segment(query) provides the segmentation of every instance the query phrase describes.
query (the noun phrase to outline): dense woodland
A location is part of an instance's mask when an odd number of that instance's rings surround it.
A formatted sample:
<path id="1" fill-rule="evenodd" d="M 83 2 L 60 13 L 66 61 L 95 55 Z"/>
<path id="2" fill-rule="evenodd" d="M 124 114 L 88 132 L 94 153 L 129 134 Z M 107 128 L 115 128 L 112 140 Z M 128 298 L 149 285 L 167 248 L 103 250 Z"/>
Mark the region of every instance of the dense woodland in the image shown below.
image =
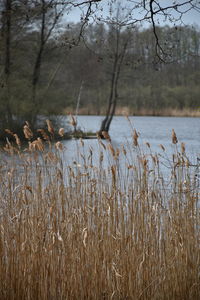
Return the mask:
<path id="1" fill-rule="evenodd" d="M 99 22 L 85 26 L 81 23 L 65 23 L 60 16 L 63 12 L 58 10 L 44 9 L 36 6 L 29 10 L 29 14 L 23 8 L 20 1 L 15 1 L 8 17 L 2 8 L 0 28 L 0 109 L 1 121 L 3 125 L 17 119 L 23 122 L 27 119 L 34 121 L 35 115 L 45 115 L 74 113 L 77 106 L 77 99 L 80 99 L 79 113 L 86 114 L 105 114 L 106 106 L 109 96 L 116 57 L 119 61 L 117 89 L 118 104 L 117 102 L 116 113 L 143 114 L 159 115 L 166 114 L 171 114 L 172 110 L 183 111 L 198 111 L 200 107 L 200 29 L 196 26 L 169 26 L 157 27 L 157 34 L 159 38 L 160 52 L 162 49 L 162 59 L 155 50 L 156 41 L 151 26 L 144 28 L 138 25 L 130 27 L 123 27 Z M 13 1 L 3 1 L 7 4 Z"/>

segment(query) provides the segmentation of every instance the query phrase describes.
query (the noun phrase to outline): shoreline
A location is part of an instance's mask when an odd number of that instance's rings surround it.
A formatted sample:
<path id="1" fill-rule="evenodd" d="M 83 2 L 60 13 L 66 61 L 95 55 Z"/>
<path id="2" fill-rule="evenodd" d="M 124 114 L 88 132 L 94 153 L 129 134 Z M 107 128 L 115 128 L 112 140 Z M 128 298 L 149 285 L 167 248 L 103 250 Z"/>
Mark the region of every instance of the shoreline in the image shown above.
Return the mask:
<path id="1" fill-rule="evenodd" d="M 114 116 L 136 116 L 141 117 L 139 116 L 166 117 L 198 117 L 196 118 L 200 117 L 200 108 L 197 109 L 199 110 L 183 109 L 184 110 L 170 108 L 161 110 L 159 108 L 158 110 L 154 109 L 143 109 L 135 110 L 125 106 L 124 107 L 120 107 L 116 108 L 116 112 L 115 112 Z M 78 114 L 78 115 L 89 116 L 104 116 L 107 114 L 106 113 L 103 108 L 100 112 L 98 112 L 94 109 L 84 108 L 80 108 Z M 74 111 L 74 109 L 70 108 L 65 108 L 62 115 L 64 116 L 70 114 L 68 113 Z"/>
<path id="2" fill-rule="evenodd" d="M 168 118 L 174 117 L 178 117 L 182 118 L 183 117 L 199 118 L 200 116 L 200 112 L 182 113 L 171 114 L 159 113 L 138 113 L 136 112 L 131 114 L 122 113 L 118 113 L 114 114 L 114 118 L 116 116 L 125 116 L 134 117 L 132 116 L 139 117 L 170 117 Z M 103 117 L 106 115 L 104 114 L 89 113 L 81 113 L 81 112 L 77 115 L 80 116 L 99 116 Z M 61 116 L 66 116 L 66 114 L 61 114 Z"/>
<path id="3" fill-rule="evenodd" d="M 127 116 L 132 117 L 157 117 L 180 118 L 200 118 L 200 111 L 182 110 L 184 111 L 176 110 L 171 110 L 171 114 L 170 112 L 169 114 L 170 110 L 165 110 L 157 112 L 148 111 L 136 111 L 133 113 L 124 110 L 119 108 L 115 114 L 114 117 L 120 117 L 118 116 L 125 117 Z M 52 135 L 48 133 L 48 130 L 46 130 L 49 135 L 50 141 L 56 141 L 69 140 L 73 138 L 80 138 L 87 139 L 96 138 L 96 136 L 94 132 L 83 132 L 82 130 L 78 131 L 78 134 L 73 135 L 70 131 L 65 133 L 64 137 L 59 136 L 58 133 L 52 136 Z M 0 139 L 1 142 L 5 142 L 7 137 L 8 139 L 9 137 L 9 141 L 15 142 L 15 139 L 14 134 L 17 134 L 20 140 L 23 141 L 27 141 L 27 140 L 24 136 L 22 127 L 21 130 L 16 130 L 11 134 L 6 133 L 3 131 L 1 132 Z M 81 108 L 78 115 L 79 116 L 88 116 L 103 117 L 106 115 L 104 114 L 96 114 L 92 111 L 86 113 Z M 30 140 L 33 141 L 34 139 L 39 137 L 43 139 L 41 135 L 36 132 L 35 131 L 34 138 Z M 59 116 L 64 117 L 69 115 L 69 113 L 66 109 L 64 113 L 59 115 Z"/>

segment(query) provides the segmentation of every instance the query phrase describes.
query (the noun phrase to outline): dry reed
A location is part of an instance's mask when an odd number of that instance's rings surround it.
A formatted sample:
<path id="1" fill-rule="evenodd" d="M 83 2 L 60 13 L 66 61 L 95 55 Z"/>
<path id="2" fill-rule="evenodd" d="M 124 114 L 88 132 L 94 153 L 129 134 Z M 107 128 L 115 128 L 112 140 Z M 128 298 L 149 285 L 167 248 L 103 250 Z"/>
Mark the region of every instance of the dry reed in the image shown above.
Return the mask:
<path id="1" fill-rule="evenodd" d="M 145 154 L 138 150 L 138 134 L 134 130 L 133 139 L 134 147 L 116 149 L 108 140 L 108 148 L 100 139 L 99 168 L 92 162 L 93 152 L 92 148 L 82 156 L 82 162 L 78 161 L 68 165 L 62 160 L 60 152 L 64 151 L 61 142 L 56 143 L 56 152 L 46 149 L 41 138 L 29 143 L 29 149 L 22 150 L 8 141 L 5 147 L 7 154 L 0 167 L 0 221 L 0 300 L 45 299 L 164 299 L 196 300 L 200 298 L 200 242 L 199 183 L 187 160 L 184 146 L 180 152 L 176 142 L 175 151 L 172 162 L 170 183 L 162 174 L 158 156 L 151 153 L 150 144 L 147 145 L 150 152 Z M 105 156 L 110 157 L 111 164 L 102 167 Z M 81 141 L 79 152 L 85 153 L 84 142 Z M 123 173 L 119 167 L 120 159 L 123 166 Z M 50 128 L 49 133 L 54 134 Z"/>

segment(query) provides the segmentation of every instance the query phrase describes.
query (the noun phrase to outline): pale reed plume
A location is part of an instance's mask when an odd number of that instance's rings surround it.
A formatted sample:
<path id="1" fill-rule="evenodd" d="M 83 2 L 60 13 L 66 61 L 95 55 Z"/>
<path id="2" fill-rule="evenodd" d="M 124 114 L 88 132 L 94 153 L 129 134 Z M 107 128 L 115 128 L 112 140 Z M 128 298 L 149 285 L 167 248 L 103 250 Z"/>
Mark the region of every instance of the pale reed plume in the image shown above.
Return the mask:
<path id="1" fill-rule="evenodd" d="M 111 139 L 109 133 L 106 131 L 102 131 L 102 134 L 105 139 L 111 142 Z"/>
<path id="2" fill-rule="evenodd" d="M 58 134 L 62 137 L 63 137 L 65 132 L 64 129 L 65 128 L 60 128 L 58 132 Z"/>
<path id="3" fill-rule="evenodd" d="M 136 130 L 134 128 L 133 137 L 133 142 L 134 146 L 136 146 L 137 148 L 138 144 L 138 138 L 139 136 Z"/>
<path id="4" fill-rule="evenodd" d="M 164 151 L 165 151 L 165 147 L 161 144 L 159 144 L 159 147 Z"/>
<path id="5" fill-rule="evenodd" d="M 173 128 L 172 130 L 172 142 L 173 144 L 177 144 L 178 142 L 178 140 L 175 132 Z"/>
<path id="6" fill-rule="evenodd" d="M 21 142 L 17 134 L 14 134 L 14 136 L 16 143 L 19 148 L 21 147 Z"/>
<path id="7" fill-rule="evenodd" d="M 39 151 L 43 152 L 44 150 L 44 145 L 41 138 L 37 138 L 37 147 Z"/>
<path id="8" fill-rule="evenodd" d="M 50 139 L 50 138 L 47 133 L 46 133 L 44 129 L 38 129 L 37 132 L 39 132 L 44 140 L 49 141 Z"/>
<path id="9" fill-rule="evenodd" d="M 5 132 L 13 136 L 14 136 L 14 133 L 9 129 L 5 129 Z"/>
<path id="10" fill-rule="evenodd" d="M 59 141 L 55 143 L 55 148 L 58 150 L 62 151 L 63 149 L 63 144 Z"/>
<path id="11" fill-rule="evenodd" d="M 37 140 L 32 141 L 34 142 L 29 142 L 29 151 L 33 151 L 37 150 L 43 152 L 45 148 L 44 149 L 44 145 L 41 138 L 37 138 Z"/>
<path id="12" fill-rule="evenodd" d="M 33 132 L 31 130 L 28 122 L 24 122 L 26 123 L 23 128 L 24 135 L 26 139 L 30 140 L 33 136 Z"/>
<path id="13" fill-rule="evenodd" d="M 12 155 L 14 152 L 14 148 L 10 142 L 8 138 L 6 138 L 6 144 L 4 148 L 3 148 L 5 152 Z"/>
<path id="14" fill-rule="evenodd" d="M 48 129 L 48 132 L 52 135 L 54 135 L 54 129 L 52 125 L 52 122 L 51 121 L 47 119 L 46 121 Z"/>
<path id="15" fill-rule="evenodd" d="M 185 143 L 182 142 L 181 145 L 181 151 L 183 155 L 185 152 Z"/>

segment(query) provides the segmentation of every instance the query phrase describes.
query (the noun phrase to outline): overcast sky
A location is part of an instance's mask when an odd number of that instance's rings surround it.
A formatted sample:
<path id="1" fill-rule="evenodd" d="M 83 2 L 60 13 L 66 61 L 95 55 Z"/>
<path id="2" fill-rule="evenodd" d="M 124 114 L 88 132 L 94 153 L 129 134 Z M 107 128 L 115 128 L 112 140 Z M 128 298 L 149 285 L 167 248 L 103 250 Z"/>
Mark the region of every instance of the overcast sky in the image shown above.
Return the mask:
<path id="1" fill-rule="evenodd" d="M 198 25 L 200 28 L 200 2 L 196 0 L 197 6 L 198 4 L 199 12 L 193 9 L 189 11 L 184 14 L 182 19 L 186 25 Z M 79 8 L 75 8 L 66 18 L 66 21 L 73 22 L 77 23 L 76 22 L 80 21 L 81 14 L 81 10 Z M 105 19 L 109 12 L 108 1 L 106 0 L 102 0 L 101 4 L 100 4 L 103 11 L 101 13 Z M 158 25 L 159 21 L 160 25 L 170 24 L 169 20 L 164 20 L 163 16 L 155 19 Z M 142 18 L 142 16 L 144 12 L 144 10 L 140 11 L 138 10 L 134 10 L 134 12 L 133 16 L 136 18 Z M 171 5 L 174 1 L 175 0 L 160 0 L 160 3 L 162 3 L 163 7 Z M 121 5 L 125 5 L 126 1 L 127 0 L 120 1 Z M 182 11 L 184 11 L 189 7 L 182 7 Z M 175 16 L 175 10 L 171 11 L 172 15 Z M 179 0 L 177 2 L 182 4 L 183 0 Z M 147 26 L 147 22 L 145 25 L 145 23 L 142 25 Z M 140 0 L 136 1 L 140 2 Z M 180 23 L 179 21 L 177 24 Z M 95 6 L 92 7 L 95 8 Z"/>

